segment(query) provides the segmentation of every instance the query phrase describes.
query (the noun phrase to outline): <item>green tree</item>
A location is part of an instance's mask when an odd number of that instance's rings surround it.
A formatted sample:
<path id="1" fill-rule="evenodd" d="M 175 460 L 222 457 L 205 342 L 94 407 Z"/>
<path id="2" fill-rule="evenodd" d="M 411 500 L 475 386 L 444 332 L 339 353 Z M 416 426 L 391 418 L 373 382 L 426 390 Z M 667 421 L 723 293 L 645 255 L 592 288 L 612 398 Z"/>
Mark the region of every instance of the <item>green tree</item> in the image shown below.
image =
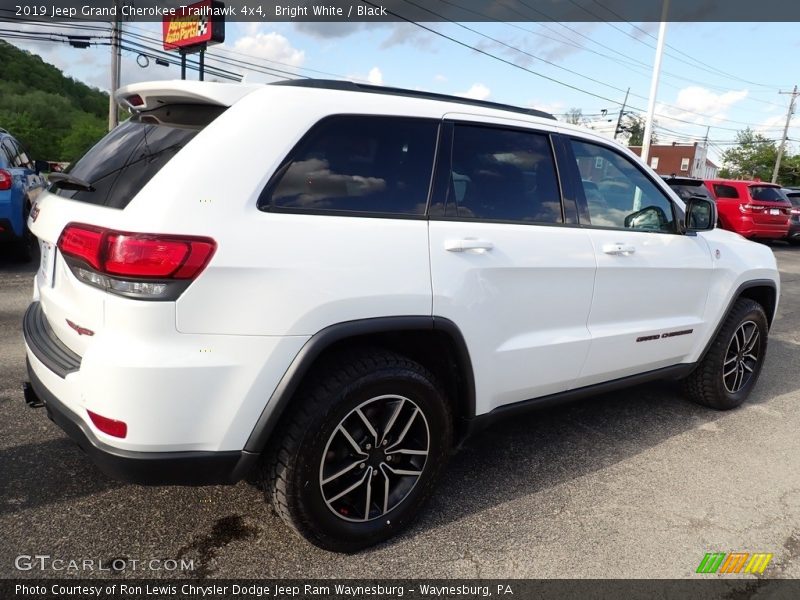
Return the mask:
<path id="1" fill-rule="evenodd" d="M 55 67 L 46 63 L 39 57 L 0 40 L 0 126 L 13 134 L 27 149 L 32 158 L 46 160 L 72 160 L 82 151 L 104 135 L 108 104 L 107 94 L 65 76 Z"/>
<path id="2" fill-rule="evenodd" d="M 789 186 L 796 186 L 800 185 L 800 154 L 798 154 L 787 156 L 785 153 L 779 172 L 779 181 L 782 185 Z"/>
<path id="3" fill-rule="evenodd" d="M 73 119 L 70 130 L 61 141 L 60 157 L 64 160 L 71 161 L 75 160 L 81 156 L 101 138 L 105 135 L 107 126 L 104 120 L 89 114 L 85 113 Z"/>
<path id="4" fill-rule="evenodd" d="M 634 113 L 626 115 L 623 119 L 621 126 L 622 130 L 628 133 L 628 146 L 642 146 L 643 144 L 646 121 L 644 117 Z M 651 133 L 651 144 L 657 144 L 658 138 L 654 131 Z"/>
<path id="5" fill-rule="evenodd" d="M 721 156 L 724 167 L 719 173 L 723 178 L 745 179 L 760 179 L 764 181 L 770 181 L 777 156 L 777 147 L 775 142 L 768 139 L 761 134 L 754 132 L 749 127 L 736 133 L 736 145 L 724 151 Z M 788 157 L 784 159 L 785 164 L 792 164 Z"/>

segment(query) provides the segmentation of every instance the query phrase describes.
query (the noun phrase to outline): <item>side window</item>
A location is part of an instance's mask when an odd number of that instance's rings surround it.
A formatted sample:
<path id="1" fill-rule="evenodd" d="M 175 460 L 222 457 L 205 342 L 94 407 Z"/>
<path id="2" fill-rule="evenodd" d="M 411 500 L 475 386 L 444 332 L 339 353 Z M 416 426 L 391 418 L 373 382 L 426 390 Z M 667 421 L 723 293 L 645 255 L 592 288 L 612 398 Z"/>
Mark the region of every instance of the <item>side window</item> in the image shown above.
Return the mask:
<path id="1" fill-rule="evenodd" d="M 433 165 L 438 126 L 435 120 L 374 116 L 338 116 L 321 121 L 304 139 L 267 189 L 259 207 L 387 214 L 424 215 L 425 211 Z"/>
<path id="2" fill-rule="evenodd" d="M 17 166 L 15 163 L 15 153 L 7 139 L 0 144 L 0 157 L 2 157 L 2 161 L 6 164 L 8 168 L 12 168 Z"/>
<path id="3" fill-rule="evenodd" d="M 16 160 L 17 166 L 32 169 L 29 159 L 25 151 L 19 143 L 20 142 L 12 141 L 12 146 L 16 151 Z"/>
<path id="4" fill-rule="evenodd" d="M 668 232 L 675 232 L 675 222 L 672 205 L 666 195 L 627 158 L 606 147 L 572 139 L 571 143 L 583 183 L 583 189 L 588 208 L 591 224 L 596 226 Z"/>
<path id="5" fill-rule="evenodd" d="M 504 221 L 518 221 L 536 223 L 562 223 L 561 196 L 549 140 L 546 135 L 536 133 L 479 126 L 457 124 L 454 129 L 451 178 L 448 196 L 448 214 L 452 214 L 453 203 L 459 218 Z"/>
<path id="6" fill-rule="evenodd" d="M 713 186 L 716 197 L 719 198 L 735 199 L 740 198 L 737 189 L 733 186 L 722 184 L 714 184 Z"/>

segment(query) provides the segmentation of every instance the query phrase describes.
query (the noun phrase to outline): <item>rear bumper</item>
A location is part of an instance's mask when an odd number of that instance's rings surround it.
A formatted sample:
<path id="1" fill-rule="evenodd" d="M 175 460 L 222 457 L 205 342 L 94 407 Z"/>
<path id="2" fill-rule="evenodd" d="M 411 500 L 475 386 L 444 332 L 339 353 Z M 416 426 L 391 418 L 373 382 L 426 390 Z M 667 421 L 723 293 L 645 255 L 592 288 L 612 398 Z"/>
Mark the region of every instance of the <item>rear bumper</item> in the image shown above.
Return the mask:
<path id="1" fill-rule="evenodd" d="M 781 239 L 786 237 L 789 229 L 788 223 L 782 224 L 761 224 L 755 223 L 750 219 L 742 219 L 734 224 L 733 231 L 747 238 L 772 239 Z"/>
<path id="2" fill-rule="evenodd" d="M 0 240 L 4 241 L 11 240 L 15 240 L 23 237 L 26 225 L 23 221 L 23 216 L 21 204 L 16 200 L 15 189 L 7 190 L 0 191 Z"/>
<path id="3" fill-rule="evenodd" d="M 232 484 L 246 476 L 258 459 L 258 455 L 242 451 L 212 452 L 139 452 L 122 450 L 108 445 L 98 439 L 84 421 L 63 404 L 39 379 L 28 361 L 27 368 L 32 390 L 44 405 L 50 419 L 55 423 L 75 442 L 80 446 L 103 473 L 118 480 L 145 485 L 199 485 Z"/>

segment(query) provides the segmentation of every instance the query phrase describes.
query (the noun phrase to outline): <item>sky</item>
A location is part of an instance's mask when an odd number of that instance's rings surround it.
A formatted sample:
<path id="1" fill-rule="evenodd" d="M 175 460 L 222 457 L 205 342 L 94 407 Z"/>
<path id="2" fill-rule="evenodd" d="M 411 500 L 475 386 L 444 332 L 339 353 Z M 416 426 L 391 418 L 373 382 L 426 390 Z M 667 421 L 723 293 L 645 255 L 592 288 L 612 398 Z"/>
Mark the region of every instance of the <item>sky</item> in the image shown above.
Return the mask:
<path id="1" fill-rule="evenodd" d="M 304 76 L 343 79 L 460 95 L 546 110 L 562 119 L 568 109 L 581 108 L 589 127 L 612 136 L 626 91 L 630 87 L 627 109 L 644 114 L 647 107 L 659 23 L 423 23 L 227 23 L 225 43 L 211 47 L 206 62 L 245 76 L 247 82 L 270 82 L 278 78 L 263 72 L 266 67 Z M 719 164 L 720 153 L 731 146 L 737 131 L 749 126 L 771 139 L 780 140 L 789 105 L 791 88 L 800 81 L 800 30 L 795 23 L 668 23 L 656 108 L 656 132 L 660 143 L 702 141 L 708 135 L 711 157 Z M 13 39 L 12 43 L 38 54 L 74 78 L 105 90 L 109 89 L 109 46 L 74 49 L 64 44 Z M 139 66 L 136 52 L 123 51 L 122 83 L 181 77 L 178 66 L 160 67 L 151 60 L 146 69 Z M 124 23 L 125 35 L 159 49 L 161 32 L 159 23 Z M 800 151 L 800 111 L 795 110 L 788 136 L 790 153 Z M 253 69 L 229 61 L 247 61 L 257 66 Z M 91 30 L 89 35 L 108 35 L 102 30 Z M 213 56 L 224 57 L 228 64 L 219 63 Z M 34 30 L 38 27 L 24 24 L 23 29 Z"/>

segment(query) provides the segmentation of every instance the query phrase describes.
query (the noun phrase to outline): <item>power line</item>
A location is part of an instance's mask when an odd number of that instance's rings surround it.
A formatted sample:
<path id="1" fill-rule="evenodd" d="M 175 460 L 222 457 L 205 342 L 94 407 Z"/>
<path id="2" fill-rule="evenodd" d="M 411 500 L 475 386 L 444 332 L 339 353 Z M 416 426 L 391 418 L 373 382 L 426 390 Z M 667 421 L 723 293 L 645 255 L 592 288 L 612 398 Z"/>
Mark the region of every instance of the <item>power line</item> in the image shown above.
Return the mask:
<path id="1" fill-rule="evenodd" d="M 736 75 L 729 73 L 702 61 L 691 55 L 669 44 L 665 44 L 668 48 L 690 60 L 706 68 L 707 71 L 713 71 L 727 78 L 740 81 L 749 85 L 753 85 L 766 88 L 775 89 L 776 86 L 769 85 L 750 81 Z M 645 35 L 653 39 L 656 39 L 651 33 L 625 19 L 611 8 L 604 5 L 598 0 L 591 0 L 596 4 L 609 12 L 624 22 L 630 25 Z M 630 36 L 639 41 L 635 36 Z M 568 0 L 574 4 L 574 0 Z"/>
<path id="2" fill-rule="evenodd" d="M 613 103 L 619 105 L 617 101 L 546 75 L 505 59 L 489 52 L 413 21 L 391 11 L 386 11 L 394 16 L 462 46 L 516 68 L 520 69 L 558 84 Z M 448 20 L 440 14 L 417 4 L 411 0 L 403 0 L 405 2 L 430 13 L 437 17 L 473 32 L 495 42 L 511 48 L 521 53 L 551 64 L 552 63 L 513 46 L 507 44 L 461 24 Z M 662 106 L 675 109 L 688 114 L 693 114 L 708 119 L 714 119 L 715 117 L 661 102 Z M 558 68 L 568 71 L 588 80 L 598 82 L 595 79 L 560 66 L 554 65 Z M 694 124 L 690 121 L 659 113 L 659 117 L 687 123 Z M 750 126 L 752 123 L 730 119 L 718 119 L 725 122 Z M 614 86 L 599 82 L 621 93 L 623 90 Z M 738 129 L 713 126 L 718 129 L 734 131 L 738 131 Z M 640 94 L 630 94 L 642 99 L 648 99 Z M 644 112 L 641 108 L 631 106 L 635 111 Z M 367 0 L 362 0 L 367 5 L 376 6 Z"/>

